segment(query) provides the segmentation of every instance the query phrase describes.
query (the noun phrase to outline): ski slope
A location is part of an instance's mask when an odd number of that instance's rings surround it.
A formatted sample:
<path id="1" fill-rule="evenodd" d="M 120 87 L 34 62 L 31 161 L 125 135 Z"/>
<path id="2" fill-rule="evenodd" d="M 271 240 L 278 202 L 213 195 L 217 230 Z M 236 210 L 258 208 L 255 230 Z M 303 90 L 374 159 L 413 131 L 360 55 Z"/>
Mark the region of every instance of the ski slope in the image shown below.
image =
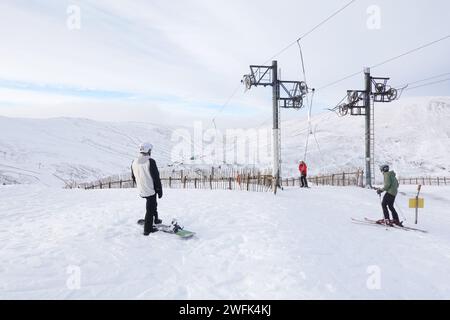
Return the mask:
<path id="1" fill-rule="evenodd" d="M 136 153 L 137 146 L 143 141 L 159 141 L 154 157 L 157 161 L 166 163 L 170 161 L 171 137 L 171 129 L 148 123 L 115 123 L 99 122 L 86 119 L 66 118 L 42 119 L 22 119 L 0 117 L 0 183 L 13 184 L 17 183 L 28 184 L 38 184 L 50 186 L 63 186 L 71 181 L 86 182 L 121 173 L 128 169 Z"/>
<path id="2" fill-rule="evenodd" d="M 51 186 L 63 186 L 68 182 L 89 182 L 129 171 L 130 163 L 136 155 L 137 146 L 143 141 L 150 141 L 156 146 L 153 155 L 160 168 L 173 164 L 171 153 L 177 140 L 173 141 L 173 132 L 177 129 L 184 129 L 193 137 L 193 123 L 186 123 L 184 128 L 157 125 L 158 119 L 148 119 L 156 123 L 115 123 L 101 122 L 84 119 L 59 118 L 53 119 L 21 119 L 0 117 L 0 184 L 30 183 Z M 390 104 L 376 104 L 375 121 L 375 159 L 377 164 L 388 162 L 401 177 L 446 176 L 450 175 L 450 97 L 429 97 L 403 99 Z M 309 135 L 309 124 L 306 117 L 294 120 L 287 120 L 293 111 L 283 110 L 282 137 L 282 176 L 298 176 L 298 160 L 306 158 L 311 175 L 355 170 L 364 166 L 364 120 L 361 116 L 340 118 L 330 112 L 313 116 L 311 124 L 313 135 Z M 254 152 L 248 151 L 247 164 L 263 168 L 271 167 L 270 153 L 256 159 Z M 200 166 L 222 165 L 204 154 L 194 154 L 194 158 L 203 160 Z M 248 144 L 256 144 L 258 150 L 270 150 L 270 141 L 254 141 L 248 134 Z M 234 158 L 234 146 L 227 145 L 229 164 Z M 199 164 L 188 157 L 183 161 L 186 166 Z M 265 136 L 271 136 L 270 126 L 258 128 L 266 132 Z M 204 151 L 208 149 L 208 144 L 204 142 Z M 207 129 L 211 124 L 204 124 Z"/>
<path id="3" fill-rule="evenodd" d="M 448 176 L 450 172 L 450 97 L 416 97 L 402 99 L 387 104 L 375 103 L 375 164 L 389 163 L 401 177 L 440 176 Z M 312 118 L 311 127 L 313 134 L 308 137 L 309 125 L 307 120 L 300 122 L 296 120 L 289 120 L 284 122 L 282 132 L 283 175 L 287 176 L 297 174 L 297 168 L 292 164 L 304 158 L 306 148 L 306 159 L 313 173 L 333 173 L 351 170 L 357 168 L 364 168 L 365 158 L 364 142 L 365 126 L 364 117 L 354 116 L 338 117 L 332 113 L 326 113 Z M 377 181 L 383 180 L 376 169 Z"/>
<path id="4" fill-rule="evenodd" d="M 349 218 L 380 217 L 379 198 L 373 191 L 357 188 L 318 187 L 309 190 L 287 189 L 276 197 L 268 193 L 190 190 L 165 190 L 165 197 L 159 201 L 160 217 L 165 220 L 176 218 L 190 230 L 197 232 L 196 238 L 184 241 L 171 234 L 157 233 L 145 238 L 136 222 L 144 213 L 144 201 L 138 197 L 135 190 L 66 190 L 35 185 L 0 186 L 0 299 L 362 299 L 450 299 L 450 293 L 450 187 L 424 187 L 423 192 L 427 207 L 421 212 L 419 227 L 428 230 L 429 234 L 353 224 Z M 398 201 L 401 212 L 411 227 L 414 213 L 406 208 L 407 198 L 414 196 L 414 188 L 402 186 Z"/>

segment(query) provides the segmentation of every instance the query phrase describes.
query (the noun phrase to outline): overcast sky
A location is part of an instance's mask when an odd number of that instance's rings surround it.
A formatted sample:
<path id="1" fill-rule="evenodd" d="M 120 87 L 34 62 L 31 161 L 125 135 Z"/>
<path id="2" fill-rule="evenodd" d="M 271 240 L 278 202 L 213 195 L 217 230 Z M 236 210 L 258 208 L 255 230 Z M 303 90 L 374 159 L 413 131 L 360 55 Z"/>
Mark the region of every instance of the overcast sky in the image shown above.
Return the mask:
<path id="1" fill-rule="evenodd" d="M 125 120 L 164 123 L 187 123 L 195 119 L 207 120 L 216 117 L 219 125 L 257 125 L 271 115 L 271 89 L 255 88 L 246 93 L 239 82 L 252 64 L 261 64 L 344 5 L 350 0 L 295 1 L 291 0 L 268 1 L 264 0 L 98 0 L 62 1 L 2 0 L 0 4 L 0 115 L 24 117 L 54 117 L 65 116 L 117 121 Z M 358 0 L 301 41 L 309 86 L 318 88 L 345 76 L 450 34 L 450 2 L 446 0 Z M 446 40 L 373 70 L 373 75 L 391 77 L 391 85 L 399 85 L 450 72 L 450 37 Z M 317 92 L 314 107 L 317 112 L 336 105 L 348 89 L 363 89 L 363 73 L 332 87 Z M 277 57 L 283 80 L 302 80 L 299 48 L 295 45 Z M 407 92 L 405 96 L 450 95 L 450 81 Z M 284 119 L 301 115 L 306 112 L 287 110 L 282 112 Z M 221 107 L 237 88 L 237 92 L 225 109 Z M 449 73 L 436 80 L 450 78 Z M 380 21 L 374 8 L 380 11 Z M 77 8 L 81 11 L 78 21 Z"/>

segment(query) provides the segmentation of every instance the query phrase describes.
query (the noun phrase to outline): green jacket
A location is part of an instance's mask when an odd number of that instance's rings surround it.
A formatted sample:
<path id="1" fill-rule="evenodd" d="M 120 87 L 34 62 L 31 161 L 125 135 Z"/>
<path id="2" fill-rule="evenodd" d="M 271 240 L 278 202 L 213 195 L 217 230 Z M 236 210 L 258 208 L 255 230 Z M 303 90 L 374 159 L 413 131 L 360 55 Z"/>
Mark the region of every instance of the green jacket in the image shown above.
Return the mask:
<path id="1" fill-rule="evenodd" d="M 382 190 L 382 191 L 386 191 L 388 193 L 394 196 L 397 196 L 398 192 L 399 183 L 396 177 L 396 175 L 394 171 L 389 171 L 391 172 L 385 172 L 384 175 L 384 186 Z"/>

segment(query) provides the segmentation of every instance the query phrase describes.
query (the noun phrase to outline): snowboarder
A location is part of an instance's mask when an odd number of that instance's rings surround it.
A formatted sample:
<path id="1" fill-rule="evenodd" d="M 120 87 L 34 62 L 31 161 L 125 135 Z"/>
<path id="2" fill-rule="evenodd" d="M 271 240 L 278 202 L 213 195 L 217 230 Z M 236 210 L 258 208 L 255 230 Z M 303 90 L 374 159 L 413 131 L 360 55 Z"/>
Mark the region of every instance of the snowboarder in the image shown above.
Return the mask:
<path id="1" fill-rule="evenodd" d="M 147 236 L 151 233 L 157 232 L 159 230 L 153 224 L 160 224 L 163 222 L 158 218 L 157 207 L 157 195 L 160 200 L 163 195 L 162 187 L 158 168 L 154 159 L 151 158 L 151 152 L 153 148 L 153 145 L 149 143 L 142 143 L 139 147 L 140 156 L 132 162 L 131 171 L 133 181 L 136 183 L 140 196 L 146 199 L 146 212 L 144 228 L 144 235 Z"/>
<path id="2" fill-rule="evenodd" d="M 381 196 L 382 192 L 386 192 L 383 199 L 382 204 L 383 212 L 384 216 L 384 220 L 377 221 L 379 224 L 394 225 L 402 226 L 397 213 L 394 207 L 395 200 L 398 192 L 399 183 L 397 179 L 394 171 L 390 171 L 389 165 L 381 165 L 380 170 L 384 176 L 384 187 L 377 189 L 377 193 Z M 388 209 L 391 211 L 393 219 L 391 222 Z"/>
<path id="3" fill-rule="evenodd" d="M 308 188 L 307 175 L 307 171 L 308 169 L 306 164 L 304 161 L 300 161 L 299 168 L 299 169 L 301 176 L 301 188 Z"/>

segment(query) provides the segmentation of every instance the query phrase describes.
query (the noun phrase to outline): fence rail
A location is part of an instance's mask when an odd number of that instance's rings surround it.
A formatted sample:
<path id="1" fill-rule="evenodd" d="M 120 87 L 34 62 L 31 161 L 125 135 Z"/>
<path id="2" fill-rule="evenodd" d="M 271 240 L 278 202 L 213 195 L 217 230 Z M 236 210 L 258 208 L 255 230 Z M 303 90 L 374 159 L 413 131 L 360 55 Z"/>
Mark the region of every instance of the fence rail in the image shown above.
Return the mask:
<path id="1" fill-rule="evenodd" d="M 218 170 L 213 168 L 209 170 L 191 170 L 183 171 L 161 172 L 161 181 L 164 188 L 179 189 L 239 190 L 257 192 L 265 192 L 272 191 L 272 185 L 273 177 L 265 171 L 252 170 Z M 333 174 L 329 175 L 308 177 L 309 184 L 319 186 L 327 185 L 334 186 L 363 186 L 363 171 L 357 171 L 357 172 Z M 132 180 L 130 175 L 105 178 L 92 183 L 88 183 L 71 186 L 71 188 L 80 188 L 88 190 L 97 189 L 134 188 L 135 184 Z M 300 176 L 293 178 L 285 178 L 279 180 L 282 187 L 296 187 L 301 185 Z"/>
<path id="2" fill-rule="evenodd" d="M 325 175 L 321 175 L 308 177 L 308 183 L 317 186 L 356 186 L 363 187 L 364 179 L 363 181 L 364 172 L 361 170 L 356 172 L 344 172 L 335 174 Z M 295 178 L 281 179 L 281 186 L 291 186 L 293 187 L 302 185 L 299 177 Z"/>
<path id="3" fill-rule="evenodd" d="M 273 179 L 269 170 L 245 169 L 219 168 L 211 168 L 209 169 L 197 169 L 161 171 L 161 181 L 164 188 L 177 189 L 197 189 L 220 190 L 239 190 L 257 192 L 265 192 L 272 191 L 272 183 Z M 364 187 L 364 170 L 359 170 L 354 172 L 345 172 L 333 174 L 313 176 L 308 177 L 309 184 L 315 186 L 351 186 Z M 116 176 L 103 179 L 92 183 L 75 184 L 68 188 L 80 188 L 88 190 L 97 189 L 132 188 L 136 187 L 129 174 L 128 175 Z M 450 185 L 450 178 L 446 177 L 422 177 L 420 178 L 399 178 L 399 183 L 403 185 L 430 185 L 443 186 Z M 299 187 L 301 183 L 300 177 L 294 177 L 280 179 L 279 184 L 283 187 Z"/>
<path id="4" fill-rule="evenodd" d="M 204 178 L 193 178 L 184 176 L 183 178 L 161 178 L 161 182 L 164 188 L 177 189 L 199 189 L 222 190 L 243 190 L 257 192 L 266 192 L 272 190 L 272 177 L 264 175 L 252 176 L 248 175 L 246 176 L 228 177 L 214 178 L 210 177 Z M 90 184 L 79 185 L 78 187 L 88 190 L 97 189 L 113 189 L 118 188 L 123 189 L 136 187 L 135 183 L 131 180 L 106 181 L 108 182 L 102 181 Z"/>
<path id="5" fill-rule="evenodd" d="M 428 185 L 433 186 L 431 185 L 440 186 L 445 186 L 450 185 L 450 177 L 418 177 L 416 178 L 398 178 L 399 183 L 403 185 Z"/>

